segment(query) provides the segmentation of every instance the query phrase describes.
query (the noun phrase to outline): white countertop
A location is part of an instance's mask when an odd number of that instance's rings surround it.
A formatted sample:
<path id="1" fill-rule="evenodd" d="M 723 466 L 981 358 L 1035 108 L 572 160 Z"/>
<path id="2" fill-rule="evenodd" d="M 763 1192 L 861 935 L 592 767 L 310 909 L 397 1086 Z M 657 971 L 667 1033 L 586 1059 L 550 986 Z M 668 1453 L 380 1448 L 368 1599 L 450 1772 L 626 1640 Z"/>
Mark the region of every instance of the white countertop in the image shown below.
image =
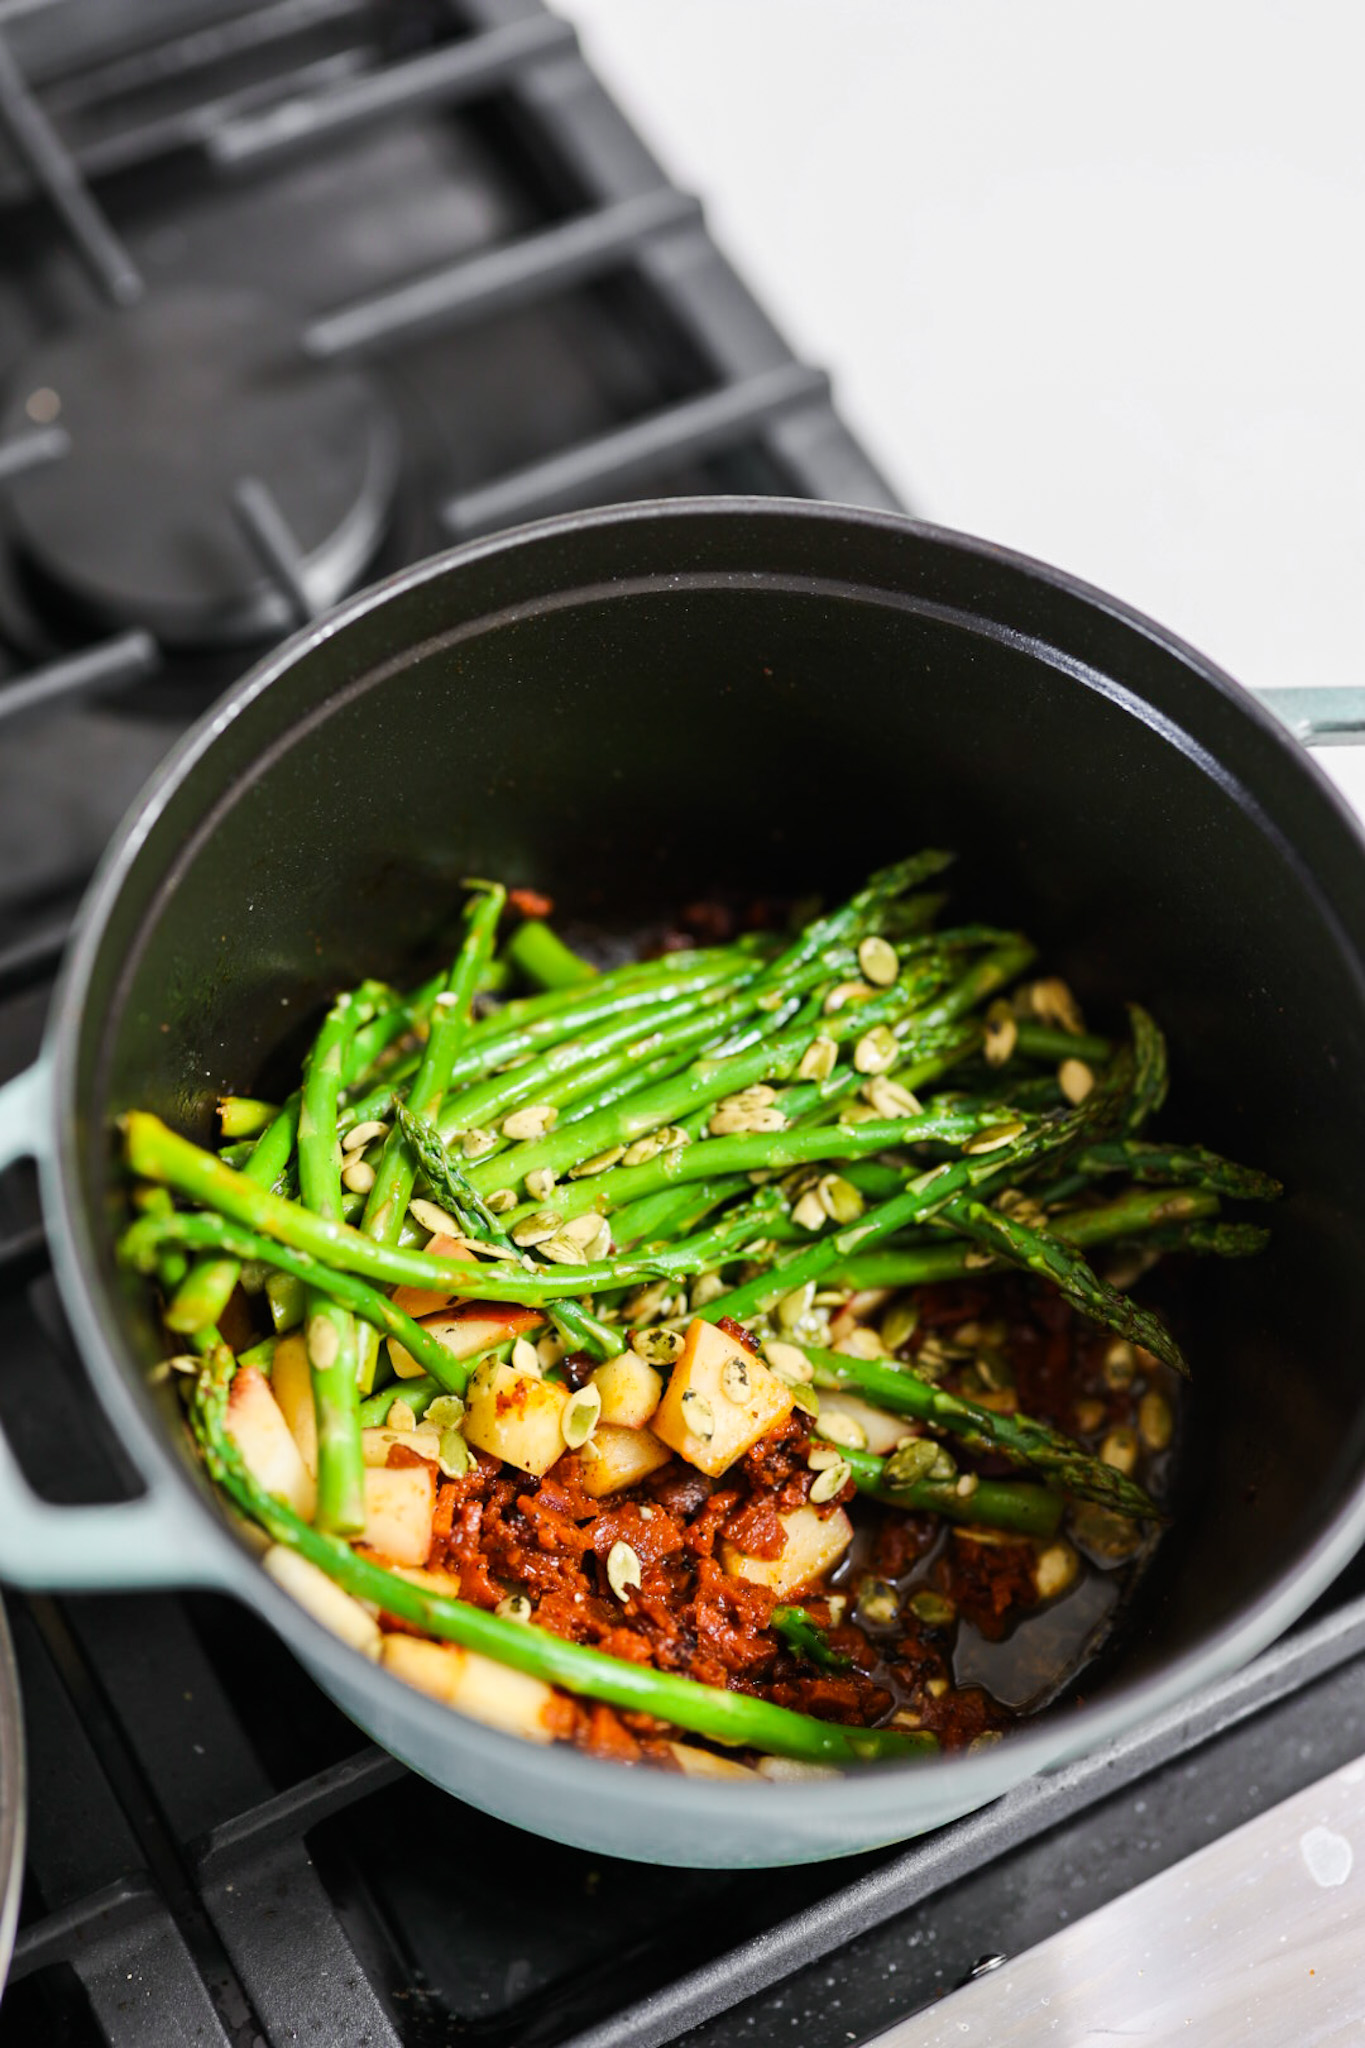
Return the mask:
<path id="1" fill-rule="evenodd" d="M 1251 685 L 1365 683 L 1365 266 L 1365 125 L 1359 113 L 1365 14 L 1345 0 L 1308 0 L 1291 11 L 1265 0 L 1153 0 L 1144 9 L 1097 8 L 1087 0 L 565 0 L 592 59 L 679 181 L 704 196 L 714 232 L 802 355 L 831 369 L 843 414 L 915 512 L 1048 558 L 1150 611 Z M 1365 808 L 1365 748 L 1321 757 Z"/>

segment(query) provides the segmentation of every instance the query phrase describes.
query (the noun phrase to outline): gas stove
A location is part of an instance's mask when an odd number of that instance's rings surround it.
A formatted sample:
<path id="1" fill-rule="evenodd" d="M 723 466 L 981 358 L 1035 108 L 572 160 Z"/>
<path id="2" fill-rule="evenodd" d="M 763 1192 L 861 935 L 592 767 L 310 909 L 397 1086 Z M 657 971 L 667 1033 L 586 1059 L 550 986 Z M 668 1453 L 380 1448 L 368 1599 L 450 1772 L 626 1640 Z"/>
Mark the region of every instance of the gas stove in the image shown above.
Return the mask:
<path id="1" fill-rule="evenodd" d="M 527 0 L 0 0 L 0 1080 L 33 1056 L 62 939 L 91 866 L 146 775 L 190 719 L 280 635 L 368 579 L 458 539 L 566 506 L 695 491 L 755 490 L 892 506 L 891 491 L 838 419 L 825 377 L 792 354 L 579 55 L 571 26 Z M 1365 1571 L 1357 1568 L 1286 1641 L 1161 1722 L 920 1842 L 823 1867 L 740 1876 L 623 1865 L 534 1840 L 454 1804 L 362 1740 L 258 1622 L 214 1597 L 10 1599 L 27 1723 L 30 1834 L 21 1929 L 0 2017 L 0 2044 L 49 2043 L 565 2044 L 565 2048 L 866 2040 L 1004 1955 L 1014 1956 L 1365 1751 Z M 35 1485 L 58 1500 L 116 1498 L 131 1478 L 89 1397 L 50 1282 L 31 1184 L 15 1173 L 0 1188 L 0 1414 Z"/>

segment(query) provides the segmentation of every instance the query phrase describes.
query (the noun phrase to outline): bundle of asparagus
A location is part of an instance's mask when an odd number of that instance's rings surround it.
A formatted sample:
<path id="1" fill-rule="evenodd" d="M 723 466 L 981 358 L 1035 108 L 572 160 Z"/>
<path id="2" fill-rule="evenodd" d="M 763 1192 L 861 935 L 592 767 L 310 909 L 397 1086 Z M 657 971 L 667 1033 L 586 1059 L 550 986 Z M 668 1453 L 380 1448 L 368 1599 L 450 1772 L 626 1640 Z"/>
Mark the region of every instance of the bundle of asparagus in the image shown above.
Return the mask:
<path id="1" fill-rule="evenodd" d="M 544 1740 L 559 1731 L 548 1686 L 720 1742 L 818 1765 L 910 1755 L 934 1746 L 923 1727 L 845 1724 L 775 1703 L 750 1676 L 741 1690 L 573 1641 L 517 1589 L 474 1601 L 438 1563 L 440 1503 L 493 1461 L 533 1483 L 567 1472 L 581 1499 L 651 1506 L 650 1486 L 680 1462 L 713 1485 L 738 1470 L 785 1490 L 779 1532 L 751 1553 L 727 1540 L 726 1570 L 753 1593 L 746 1625 L 767 1630 L 773 1654 L 838 1669 L 822 1598 L 853 1536 L 844 1505 L 863 1495 L 896 1513 L 1049 1542 L 1070 1502 L 1136 1521 L 1160 1519 L 1128 1449 L 1094 1448 L 960 1372 L 915 1325 L 918 1290 L 962 1277 L 1027 1273 L 1150 1367 L 1188 1368 L 1166 1324 L 1093 1268 L 1095 1246 L 1240 1256 L 1260 1248 L 1265 1232 L 1221 1217 L 1225 1199 L 1271 1199 L 1276 1183 L 1204 1150 L 1143 1137 L 1166 1092 L 1166 1047 L 1152 1019 L 1132 1006 L 1121 1043 L 1090 1035 L 1064 983 L 1026 979 L 1036 955 L 1024 936 L 979 925 L 940 926 L 943 854 L 928 851 L 891 867 L 786 943 L 767 933 L 596 972 L 532 915 L 497 949 L 507 896 L 497 883 L 474 883 L 452 968 L 407 996 L 374 982 L 339 996 L 321 1024 L 296 1092 L 280 1107 L 232 1096 L 221 1103 L 223 1149 L 209 1154 L 143 1111 L 124 1119 L 138 1215 L 121 1242 L 122 1259 L 159 1283 L 204 1460 L 227 1496 L 272 1539 L 271 1568 L 320 1615 L 415 1683 Z M 631 1617 L 655 1567 L 622 1539 L 604 1560 L 602 1592 Z M 488 1686 L 487 1661 L 527 1677 L 510 1705 Z M 243 1331 L 243 1304 L 267 1306 L 271 1332 Z"/>

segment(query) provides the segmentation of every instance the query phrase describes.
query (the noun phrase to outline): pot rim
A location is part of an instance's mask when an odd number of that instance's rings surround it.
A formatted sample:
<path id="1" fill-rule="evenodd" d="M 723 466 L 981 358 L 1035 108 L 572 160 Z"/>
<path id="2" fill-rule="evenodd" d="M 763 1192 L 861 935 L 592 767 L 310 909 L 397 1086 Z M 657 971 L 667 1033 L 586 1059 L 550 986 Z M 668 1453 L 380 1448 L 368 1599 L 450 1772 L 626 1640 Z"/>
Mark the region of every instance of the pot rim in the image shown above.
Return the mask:
<path id="1" fill-rule="evenodd" d="M 216 1564 L 217 1583 L 246 1600 L 293 1646 L 302 1640 L 305 1663 L 352 1691 L 359 1660 L 274 1585 L 220 1515 L 212 1514 L 186 1468 L 136 1397 L 105 1321 L 92 1275 L 96 1232 L 81 1203 L 76 1131 L 76 1056 L 85 999 L 112 908 L 168 798 L 235 720 L 303 656 L 399 596 L 484 561 L 591 531 L 713 520 L 803 522 L 881 533 L 982 561 L 1067 595 L 1163 650 L 1272 742 L 1283 764 L 1333 816 L 1365 863 L 1365 832 L 1338 790 L 1272 714 L 1216 664 L 1138 610 L 1065 571 L 983 539 L 879 509 L 786 498 L 711 496 L 643 501 L 561 514 L 469 541 L 413 564 L 355 594 L 281 643 L 196 721 L 163 759 L 116 833 L 87 890 L 54 992 L 44 1045 L 53 1076 L 51 1111 L 55 1126 L 40 1164 L 44 1215 L 61 1290 L 86 1365 L 116 1427 L 137 1433 L 136 1460 L 150 1482 L 168 1480 L 188 1506 L 216 1526 L 204 1556 Z M 1123 1680 L 1094 1702 L 1022 1725 L 989 1751 L 936 1757 L 919 1769 L 872 1764 L 830 1783 L 709 1783 L 660 1773 L 630 1773 L 630 1801 L 645 1816 L 758 1822 L 790 1793 L 813 1818 L 841 1816 L 840 1846 L 861 1826 L 870 1841 L 892 1842 L 914 1826 L 917 1803 L 964 1813 L 1046 1768 L 1101 1749 L 1253 1658 L 1302 1615 L 1365 1542 L 1365 1476 L 1363 1469 L 1351 1493 L 1302 1554 L 1223 1627 L 1159 1671 Z M 400 1693 L 405 1714 L 444 1738 L 504 1764 L 527 1753 L 521 1741 L 469 1721 L 379 1671 L 377 1682 Z M 535 1756 L 536 1770 L 598 1798 L 624 1778 L 619 1766 L 558 1746 Z M 1356 944 L 1331 912 L 1365 1000 L 1365 933 Z M 951 1775 L 954 1798 L 921 1800 L 918 1788 Z M 887 585 L 868 582 L 869 599 Z M 887 1823 L 902 1808 L 905 1826 Z"/>

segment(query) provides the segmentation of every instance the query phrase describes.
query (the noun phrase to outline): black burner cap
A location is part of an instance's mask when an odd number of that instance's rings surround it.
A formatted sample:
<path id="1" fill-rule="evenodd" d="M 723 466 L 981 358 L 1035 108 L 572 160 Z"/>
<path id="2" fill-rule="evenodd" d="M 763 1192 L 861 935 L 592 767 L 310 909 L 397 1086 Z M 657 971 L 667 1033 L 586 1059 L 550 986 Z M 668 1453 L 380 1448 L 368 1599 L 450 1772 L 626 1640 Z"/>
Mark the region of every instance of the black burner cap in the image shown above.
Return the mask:
<path id="1" fill-rule="evenodd" d="M 107 628 L 145 627 L 170 647 L 210 647 L 276 636 L 297 622 L 288 597 L 270 583 L 233 510 L 234 489 L 248 476 L 266 484 L 295 539 L 315 609 L 332 604 L 359 580 L 381 542 L 397 485 L 399 440 L 396 424 L 381 391 L 361 372 L 309 362 L 298 349 L 298 324 L 270 304 L 247 293 L 187 287 L 105 315 L 36 347 L 12 372 L 2 430 L 16 433 L 32 424 L 27 407 L 35 393 L 55 394 L 71 446 L 66 456 L 15 479 L 7 493 L 16 544 L 46 590 Z"/>

